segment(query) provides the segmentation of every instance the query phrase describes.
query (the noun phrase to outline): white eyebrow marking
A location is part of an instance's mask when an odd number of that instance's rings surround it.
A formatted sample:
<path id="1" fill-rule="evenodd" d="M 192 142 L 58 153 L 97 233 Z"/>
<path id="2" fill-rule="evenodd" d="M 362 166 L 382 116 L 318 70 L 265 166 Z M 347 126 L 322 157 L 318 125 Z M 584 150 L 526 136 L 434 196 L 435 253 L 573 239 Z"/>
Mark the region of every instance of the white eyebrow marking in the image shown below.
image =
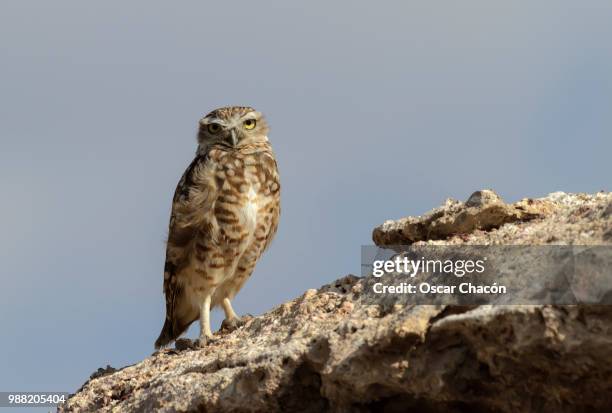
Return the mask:
<path id="1" fill-rule="evenodd" d="M 253 111 L 246 114 L 241 117 L 242 120 L 255 119 L 256 119 L 261 116 L 261 113 L 259 112 Z"/>
<path id="2" fill-rule="evenodd" d="M 226 122 L 223 120 L 219 118 L 204 118 L 199 122 L 203 125 L 207 125 L 215 123 L 226 126 Z"/>

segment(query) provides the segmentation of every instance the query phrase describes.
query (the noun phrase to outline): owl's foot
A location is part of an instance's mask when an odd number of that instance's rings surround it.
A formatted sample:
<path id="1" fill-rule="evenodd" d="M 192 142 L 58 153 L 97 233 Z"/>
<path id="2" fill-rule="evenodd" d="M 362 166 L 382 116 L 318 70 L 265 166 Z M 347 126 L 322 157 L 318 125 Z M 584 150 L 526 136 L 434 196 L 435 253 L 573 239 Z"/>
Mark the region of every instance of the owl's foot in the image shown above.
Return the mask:
<path id="1" fill-rule="evenodd" d="M 196 340 L 192 340 L 188 338 L 179 338 L 175 340 L 175 350 L 177 351 L 192 350 L 197 348 Z"/>
<path id="2" fill-rule="evenodd" d="M 179 351 L 177 352 L 188 350 L 194 350 L 205 347 L 215 341 L 216 341 L 216 337 L 208 337 L 204 336 L 203 338 L 201 337 L 198 339 L 194 340 L 187 338 L 180 338 L 175 341 L 175 349 L 170 351 Z"/>
<path id="3" fill-rule="evenodd" d="M 237 318 L 228 319 L 224 319 L 221 325 L 221 330 L 227 332 L 231 332 L 237 329 L 245 324 L 245 321 L 241 318 L 235 317 Z"/>
<path id="4" fill-rule="evenodd" d="M 195 348 L 202 348 L 206 347 L 211 344 L 217 340 L 214 336 L 210 336 L 202 335 L 195 342 Z"/>
<path id="5" fill-rule="evenodd" d="M 247 321 L 254 317 L 249 314 L 242 317 L 234 317 L 230 319 L 224 319 L 221 325 L 221 330 L 227 332 L 232 332 L 246 324 Z"/>

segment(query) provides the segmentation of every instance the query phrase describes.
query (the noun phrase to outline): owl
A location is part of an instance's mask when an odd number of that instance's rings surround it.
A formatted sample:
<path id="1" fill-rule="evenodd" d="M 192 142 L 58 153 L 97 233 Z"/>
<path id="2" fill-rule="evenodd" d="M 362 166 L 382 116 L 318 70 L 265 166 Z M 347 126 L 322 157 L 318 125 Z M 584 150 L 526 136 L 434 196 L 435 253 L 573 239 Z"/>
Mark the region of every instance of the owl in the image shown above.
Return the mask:
<path id="1" fill-rule="evenodd" d="M 166 305 L 166 317 L 160 334 L 155 343 L 156 349 L 167 345 L 184 333 L 191 323 L 199 319 L 200 335 L 196 344 L 202 346 L 214 339 L 210 325 L 210 308 L 221 305 L 225 314 L 224 325 L 233 330 L 244 323 L 232 308 L 231 301 L 251 275 L 259 258 L 270 244 L 277 230 L 280 212 L 280 184 L 275 155 L 267 137 L 269 129 L 263 114 L 250 107 L 233 106 L 215 109 L 199 121 L 197 154 L 178 183 L 173 199 L 167 244 L 163 286 Z"/>

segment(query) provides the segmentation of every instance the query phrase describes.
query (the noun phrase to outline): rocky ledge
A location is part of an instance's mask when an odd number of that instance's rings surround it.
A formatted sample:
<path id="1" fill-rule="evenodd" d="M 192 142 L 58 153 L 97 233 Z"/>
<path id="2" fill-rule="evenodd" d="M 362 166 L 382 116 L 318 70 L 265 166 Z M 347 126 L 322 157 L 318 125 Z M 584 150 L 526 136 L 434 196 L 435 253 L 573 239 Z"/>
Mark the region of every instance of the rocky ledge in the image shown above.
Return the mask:
<path id="1" fill-rule="evenodd" d="M 137 364 L 121 369 L 100 369 L 58 411 L 169 412 L 201 411 L 206 412 L 394 412 L 417 411 L 421 412 L 612 411 L 612 319 L 612 306 L 454 306 L 412 305 L 408 295 L 374 295 L 368 279 L 349 275 L 249 320 L 245 326 L 231 333 L 218 332 L 219 338 L 207 348 L 198 350 L 163 350 Z M 505 204 L 493 191 L 478 191 L 465 203 L 449 200 L 443 206 L 423 216 L 387 222 L 374 230 L 374 241 L 381 246 L 403 243 L 463 244 L 565 244 L 592 245 L 612 244 L 612 194 L 603 192 L 591 195 L 555 193 L 545 198 Z"/>

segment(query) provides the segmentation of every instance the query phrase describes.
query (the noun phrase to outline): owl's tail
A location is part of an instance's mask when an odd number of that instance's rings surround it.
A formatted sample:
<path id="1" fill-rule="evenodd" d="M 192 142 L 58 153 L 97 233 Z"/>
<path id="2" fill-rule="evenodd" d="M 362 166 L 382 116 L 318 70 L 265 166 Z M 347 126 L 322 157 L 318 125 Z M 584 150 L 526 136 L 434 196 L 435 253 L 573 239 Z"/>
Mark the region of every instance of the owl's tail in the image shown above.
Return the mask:
<path id="1" fill-rule="evenodd" d="M 168 344 L 172 341 L 177 337 L 173 333 L 173 325 L 172 321 L 168 318 L 166 318 L 163 326 L 159 336 L 155 342 L 155 348 L 158 349 Z"/>
<path id="2" fill-rule="evenodd" d="M 169 344 L 180 336 L 186 331 L 190 324 L 199 318 L 199 311 L 193 307 L 184 305 L 186 306 L 175 308 L 170 317 L 166 317 L 165 321 L 159 336 L 155 342 L 155 348 L 158 349 Z"/>

